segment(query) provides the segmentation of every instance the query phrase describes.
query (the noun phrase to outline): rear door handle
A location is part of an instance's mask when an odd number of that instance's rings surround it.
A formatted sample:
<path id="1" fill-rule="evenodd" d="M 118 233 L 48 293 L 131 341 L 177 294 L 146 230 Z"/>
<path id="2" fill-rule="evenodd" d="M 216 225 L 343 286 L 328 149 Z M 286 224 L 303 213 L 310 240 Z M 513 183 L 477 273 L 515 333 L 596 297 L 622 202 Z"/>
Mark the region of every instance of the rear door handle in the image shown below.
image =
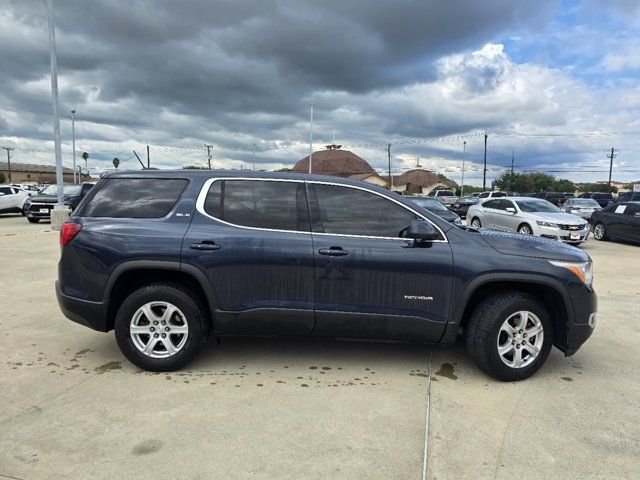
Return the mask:
<path id="1" fill-rule="evenodd" d="M 200 250 L 218 250 L 222 248 L 221 246 L 212 241 L 211 241 L 206 240 L 199 243 L 192 243 L 190 246 L 191 249 Z"/>
<path id="2" fill-rule="evenodd" d="M 322 248 L 318 250 L 318 253 L 322 255 L 335 256 L 345 256 L 349 254 L 349 252 L 341 247 L 337 246 L 331 246 L 333 247 L 326 248 Z"/>

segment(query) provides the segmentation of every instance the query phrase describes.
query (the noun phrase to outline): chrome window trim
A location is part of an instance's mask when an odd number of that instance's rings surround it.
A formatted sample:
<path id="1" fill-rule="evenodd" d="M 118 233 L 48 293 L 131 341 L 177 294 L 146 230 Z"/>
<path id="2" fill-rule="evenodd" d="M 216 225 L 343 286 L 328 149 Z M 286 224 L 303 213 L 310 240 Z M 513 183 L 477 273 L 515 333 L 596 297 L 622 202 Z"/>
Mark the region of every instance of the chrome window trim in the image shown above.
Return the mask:
<path id="1" fill-rule="evenodd" d="M 232 180 L 266 181 L 304 183 L 336 186 L 350 188 L 367 192 L 374 194 L 393 202 L 416 215 L 420 218 L 428 222 L 439 232 L 443 239 L 427 241 L 429 243 L 448 243 L 448 239 L 440 227 L 418 212 L 392 198 L 386 196 L 378 192 L 359 186 L 326 181 L 271 178 L 235 177 L 214 177 L 205 181 L 198 195 L 196 202 L 196 210 L 203 215 L 209 218 L 227 225 L 238 228 L 260 231 L 269 231 L 273 232 L 327 236 L 333 236 L 355 238 L 368 238 L 388 240 L 403 241 L 405 242 L 411 239 L 396 237 L 370 236 L 362 235 L 313 232 L 273 229 L 266 228 L 245 226 L 232 223 L 213 216 L 207 213 L 204 208 L 206 197 L 211 186 L 215 181 Z"/>

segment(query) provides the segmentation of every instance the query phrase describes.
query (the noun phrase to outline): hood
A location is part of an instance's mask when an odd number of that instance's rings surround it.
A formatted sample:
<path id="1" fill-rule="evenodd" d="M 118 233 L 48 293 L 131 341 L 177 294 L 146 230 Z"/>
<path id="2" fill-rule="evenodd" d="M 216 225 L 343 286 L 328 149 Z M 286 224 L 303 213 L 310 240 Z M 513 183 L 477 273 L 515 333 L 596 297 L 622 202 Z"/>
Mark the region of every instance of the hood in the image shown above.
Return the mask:
<path id="1" fill-rule="evenodd" d="M 502 254 L 524 257 L 540 258 L 552 260 L 575 262 L 583 262 L 589 260 L 589 256 L 584 252 L 577 248 L 555 240 L 513 233 L 506 233 L 488 230 L 478 229 L 482 239 L 486 241 L 493 249 Z"/>
<path id="2" fill-rule="evenodd" d="M 556 223 L 572 225 L 583 225 L 586 223 L 584 219 L 578 217 L 572 214 L 561 212 L 535 212 L 531 213 L 527 212 L 522 212 L 529 217 L 544 221 Z"/>

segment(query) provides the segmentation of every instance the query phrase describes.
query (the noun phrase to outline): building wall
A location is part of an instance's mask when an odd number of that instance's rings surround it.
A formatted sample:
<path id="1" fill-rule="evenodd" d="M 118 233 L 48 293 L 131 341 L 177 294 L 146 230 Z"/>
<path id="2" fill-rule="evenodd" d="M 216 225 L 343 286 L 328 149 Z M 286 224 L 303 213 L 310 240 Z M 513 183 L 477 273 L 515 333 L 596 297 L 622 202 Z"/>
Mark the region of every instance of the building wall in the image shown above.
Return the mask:
<path id="1" fill-rule="evenodd" d="M 11 183 L 25 183 L 50 184 L 56 182 L 56 178 L 55 173 L 28 172 L 11 169 Z M 73 182 L 73 174 L 64 172 L 63 175 L 63 181 L 71 183 Z M 9 183 L 9 176 L 7 170 L 2 170 L 5 176 L 7 183 Z"/>
<path id="2" fill-rule="evenodd" d="M 368 177 L 364 179 L 365 182 L 374 184 L 378 186 L 384 187 L 388 187 L 388 183 L 384 178 L 377 176 L 371 175 L 373 176 Z"/>

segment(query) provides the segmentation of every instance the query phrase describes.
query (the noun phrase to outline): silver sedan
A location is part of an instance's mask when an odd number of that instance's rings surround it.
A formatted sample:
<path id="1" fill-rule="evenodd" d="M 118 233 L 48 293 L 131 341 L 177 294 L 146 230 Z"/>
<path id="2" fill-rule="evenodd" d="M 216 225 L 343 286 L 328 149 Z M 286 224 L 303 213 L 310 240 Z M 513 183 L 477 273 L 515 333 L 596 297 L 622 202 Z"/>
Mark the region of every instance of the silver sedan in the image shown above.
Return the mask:
<path id="1" fill-rule="evenodd" d="M 602 208 L 598 202 L 592 199 L 580 198 L 571 198 L 566 201 L 562 207 L 562 211 L 576 215 L 577 215 L 587 220 L 589 220 L 594 211 L 598 211 L 602 209 Z"/>
<path id="2" fill-rule="evenodd" d="M 467 218 L 471 226 L 478 228 L 482 227 L 497 230 L 515 232 L 522 234 L 539 236 L 573 244 L 578 244 L 586 241 L 589 233 L 589 224 L 584 219 L 572 214 L 565 213 L 549 202 L 545 200 L 526 197 L 509 197 L 511 198 L 488 199 L 470 207 Z"/>

